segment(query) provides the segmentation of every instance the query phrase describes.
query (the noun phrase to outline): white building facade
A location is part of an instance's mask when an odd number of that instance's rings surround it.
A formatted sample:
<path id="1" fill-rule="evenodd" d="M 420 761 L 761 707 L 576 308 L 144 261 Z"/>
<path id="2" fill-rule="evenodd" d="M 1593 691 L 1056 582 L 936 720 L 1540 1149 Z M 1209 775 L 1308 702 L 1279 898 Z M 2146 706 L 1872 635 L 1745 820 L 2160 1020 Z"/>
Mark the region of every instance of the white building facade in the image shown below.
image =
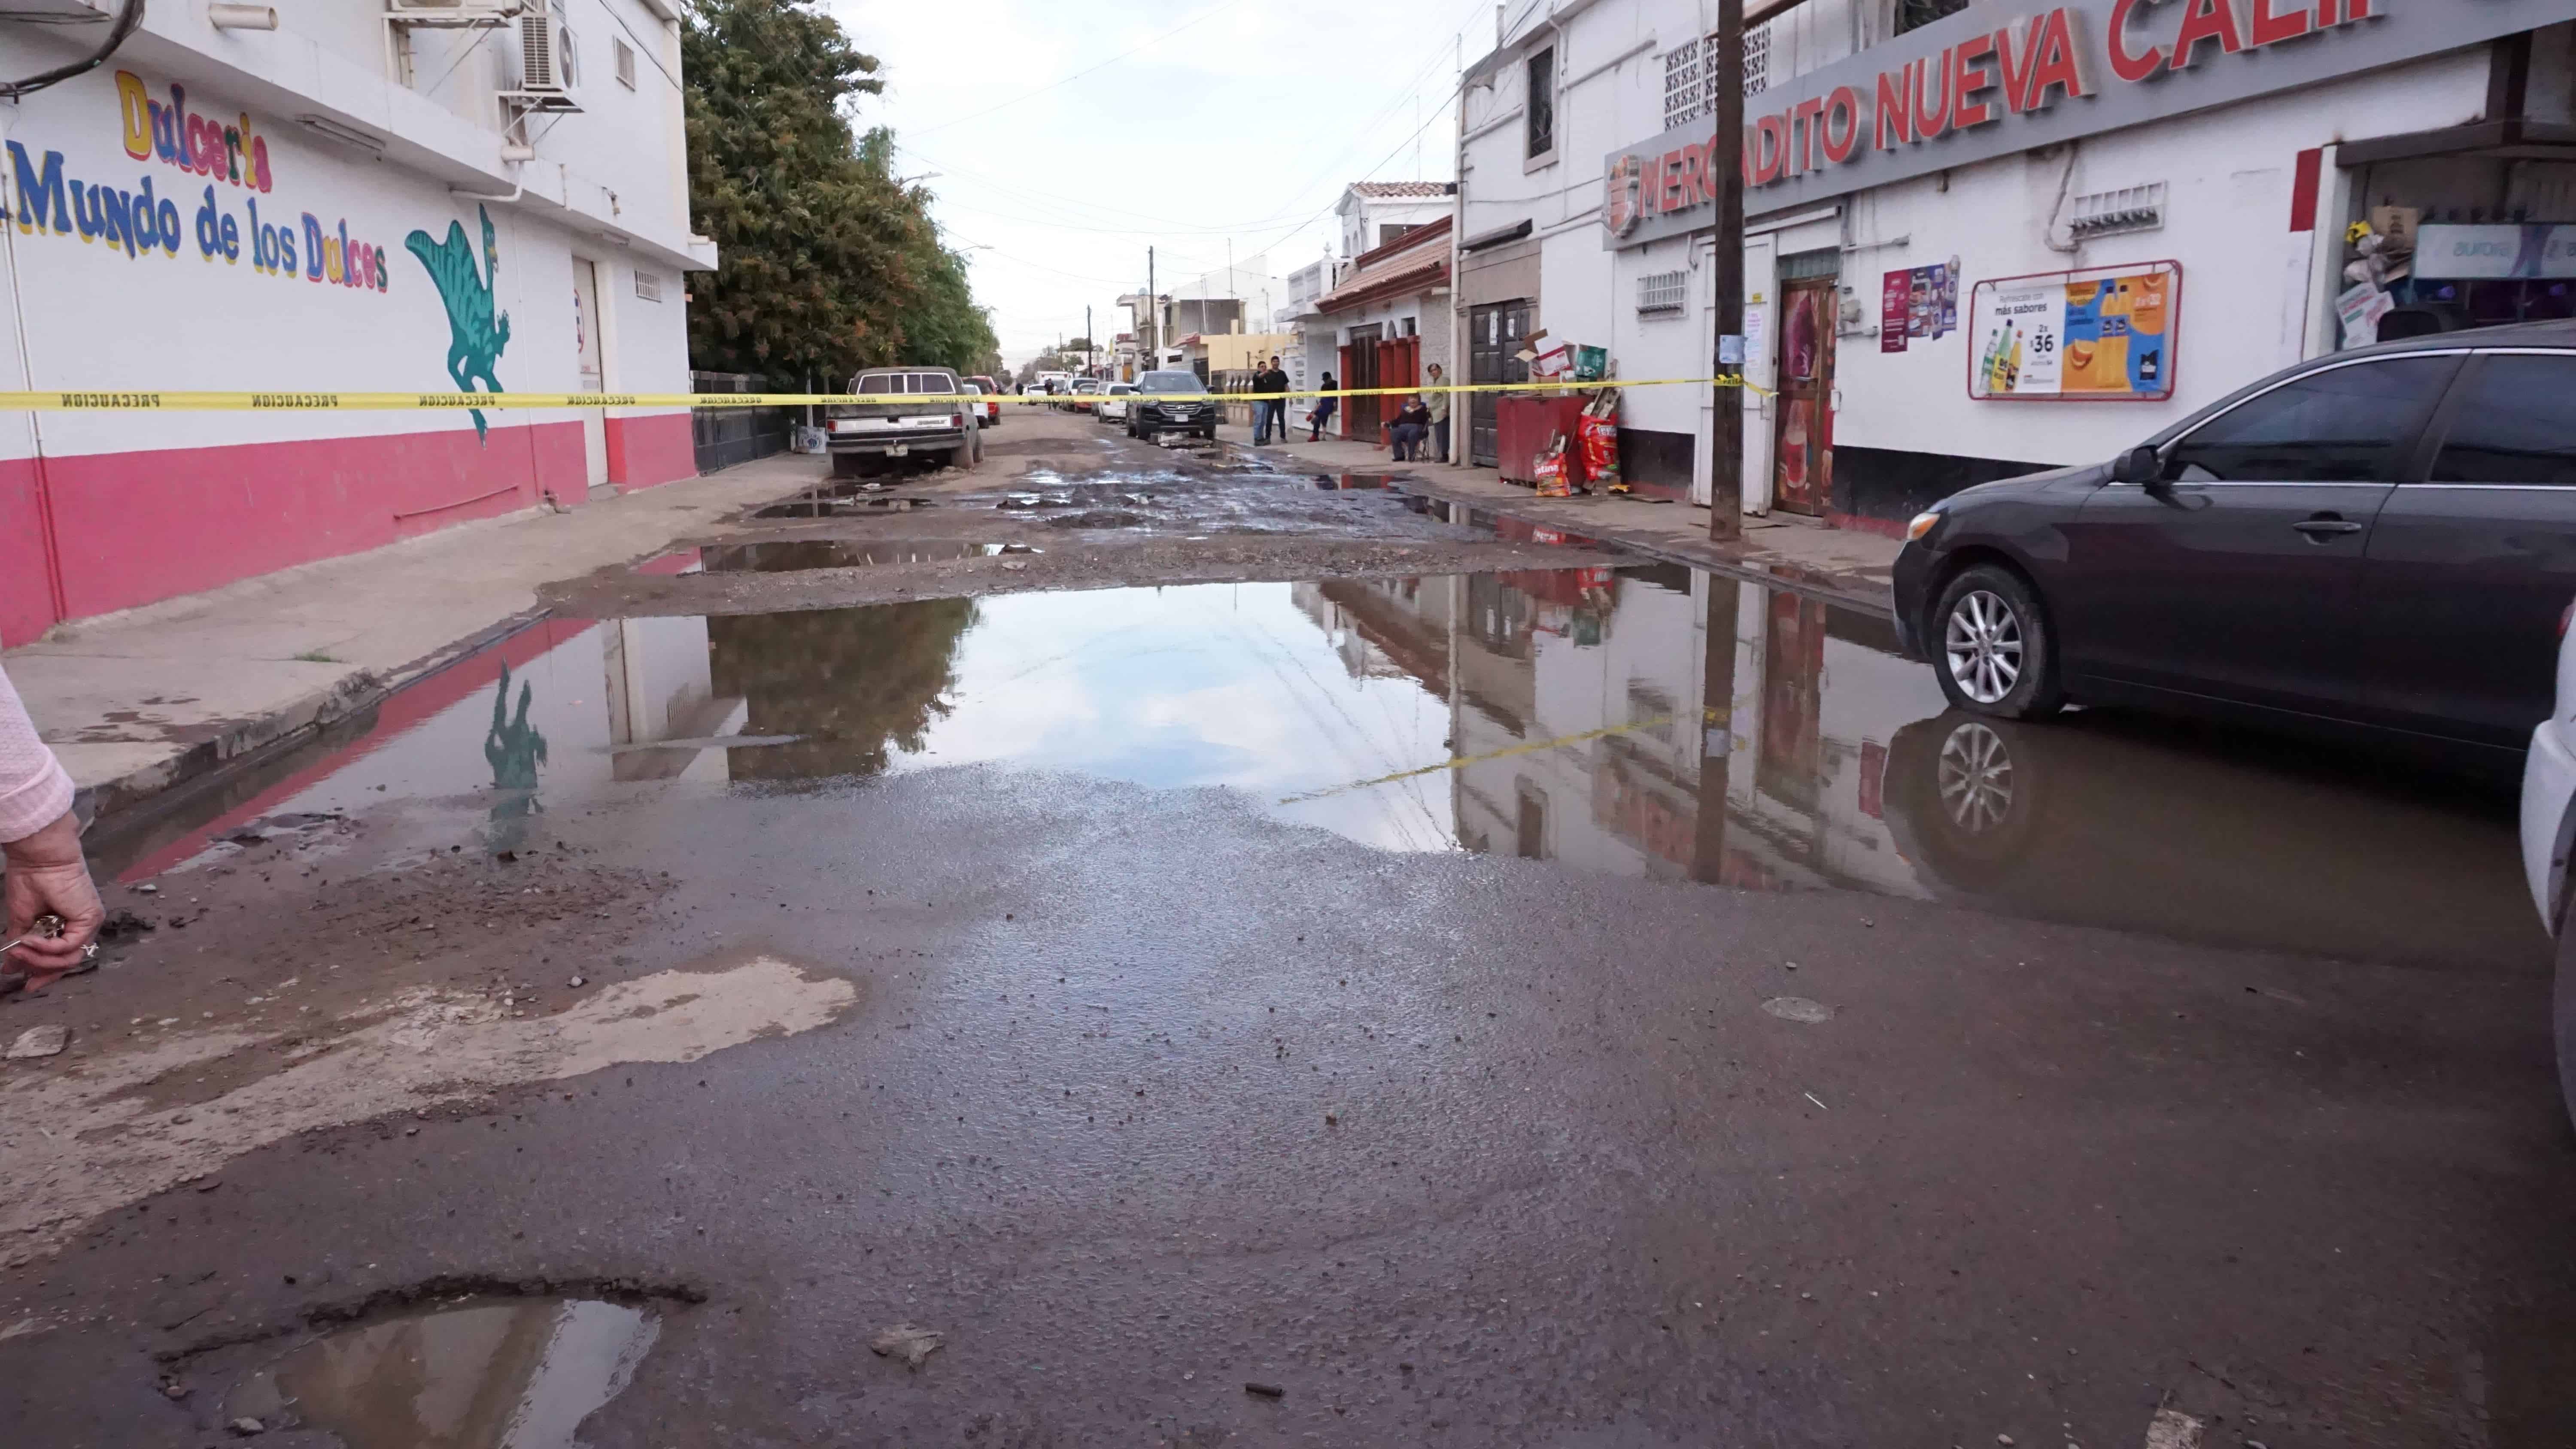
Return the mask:
<path id="1" fill-rule="evenodd" d="M 95 69 L 24 97 L 4 114 L 11 387 L 28 390 L 686 393 L 688 273 L 714 266 L 714 246 L 689 234 L 678 20 L 673 0 L 581 0 L 516 16 L 475 0 L 277 0 L 275 29 L 215 28 L 205 6 L 153 5 L 133 33 Z M 687 410 L 610 406 L 554 411 L 21 412 L 0 425 L 0 643 L 23 643 L 57 622 L 136 605 L 546 502 L 578 507 L 600 486 L 645 487 L 695 473 Z M 0 72 L 27 77 L 96 51 L 110 24 L 0 22 Z"/>
<path id="2" fill-rule="evenodd" d="M 1958 0 L 1756 0 L 1746 8 L 1746 299 L 1745 504 L 1889 529 L 1930 501 L 1980 481 L 2106 457 L 2277 367 L 2375 335 L 2375 316 L 2393 304 L 2427 327 L 2570 315 L 2576 266 L 2556 259 L 2549 223 L 2576 222 L 2576 0 L 2085 0 L 1963 4 Z M 1461 115 L 1457 334 L 1481 381 L 1531 334 L 1607 348 L 1621 377 L 1707 376 L 1712 364 L 1714 169 L 1705 66 L 1715 7 L 1700 0 L 1560 0 L 1528 8 L 1470 70 Z M 1631 389 L 1623 405 L 1623 462 L 1642 489 L 1706 501 L 1712 394 L 1703 388 Z M 2355 281 L 2348 226 L 2375 221 L 2429 228 L 2409 270 Z"/>

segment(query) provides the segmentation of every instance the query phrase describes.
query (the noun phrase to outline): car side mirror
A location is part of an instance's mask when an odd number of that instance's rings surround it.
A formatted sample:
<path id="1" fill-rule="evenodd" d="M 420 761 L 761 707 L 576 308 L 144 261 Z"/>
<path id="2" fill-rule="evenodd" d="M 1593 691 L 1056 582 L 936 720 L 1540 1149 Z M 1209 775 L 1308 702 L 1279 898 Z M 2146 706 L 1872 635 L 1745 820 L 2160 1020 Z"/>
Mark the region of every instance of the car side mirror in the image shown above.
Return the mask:
<path id="1" fill-rule="evenodd" d="M 2112 476 L 2115 481 L 2153 490 L 2161 484 L 2162 458 L 2153 446 L 2141 445 L 2129 450 L 2120 456 L 2113 465 Z"/>

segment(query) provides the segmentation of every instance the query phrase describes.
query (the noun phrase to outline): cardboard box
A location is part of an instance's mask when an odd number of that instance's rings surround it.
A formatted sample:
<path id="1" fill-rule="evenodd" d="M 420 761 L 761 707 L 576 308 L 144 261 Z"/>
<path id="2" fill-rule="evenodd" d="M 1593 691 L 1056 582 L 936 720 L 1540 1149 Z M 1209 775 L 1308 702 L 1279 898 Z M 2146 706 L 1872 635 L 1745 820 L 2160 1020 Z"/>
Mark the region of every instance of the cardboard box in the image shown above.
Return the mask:
<path id="1" fill-rule="evenodd" d="M 2391 248 L 2410 252 L 2415 248 L 2421 217 L 2420 208 L 2396 206 L 2376 206 L 2369 212 L 2372 230 L 2387 239 Z"/>

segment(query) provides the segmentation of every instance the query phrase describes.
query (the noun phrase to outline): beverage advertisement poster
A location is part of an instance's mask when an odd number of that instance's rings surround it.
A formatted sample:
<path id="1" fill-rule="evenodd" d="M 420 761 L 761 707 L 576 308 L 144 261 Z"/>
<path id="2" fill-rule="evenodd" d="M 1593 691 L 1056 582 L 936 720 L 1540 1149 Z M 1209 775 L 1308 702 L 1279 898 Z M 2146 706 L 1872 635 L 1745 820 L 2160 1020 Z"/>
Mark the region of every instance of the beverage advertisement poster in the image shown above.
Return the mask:
<path id="1" fill-rule="evenodd" d="M 2172 352 L 2179 272 L 2173 263 L 2001 279 L 1977 284 L 1970 297 L 1973 338 L 1969 384 L 1973 398 L 2119 401 L 2163 399 L 2172 395 Z"/>
<path id="2" fill-rule="evenodd" d="M 1882 353 L 1904 352 L 1910 331 L 1909 318 L 1912 273 L 1904 269 L 1884 273 L 1880 333 Z"/>

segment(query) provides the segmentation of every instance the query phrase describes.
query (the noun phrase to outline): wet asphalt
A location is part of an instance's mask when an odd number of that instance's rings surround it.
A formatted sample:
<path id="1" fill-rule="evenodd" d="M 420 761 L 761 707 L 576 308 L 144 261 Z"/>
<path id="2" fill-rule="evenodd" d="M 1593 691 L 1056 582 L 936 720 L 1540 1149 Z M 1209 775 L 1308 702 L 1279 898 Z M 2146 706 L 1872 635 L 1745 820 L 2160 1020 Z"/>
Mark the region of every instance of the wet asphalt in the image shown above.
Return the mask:
<path id="1" fill-rule="evenodd" d="M 2092 713 L 2021 729 L 1956 716 L 1874 620 L 1684 570 L 1569 554 L 1566 567 L 1458 571 L 1441 551 L 1498 545 L 1390 498 L 1341 531 L 1426 552 L 1357 574 L 994 596 L 961 574 L 922 599 L 684 616 L 656 602 L 548 622 L 340 738 L 100 842 L 119 900 L 160 928 L 0 1025 L 72 1024 L 75 1052 L 0 1076 L 11 1131 L 79 1132 L 28 1096 L 37 1073 L 99 1072 L 155 1034 L 240 1029 L 252 1040 L 182 1094 L 198 1113 L 259 1110 L 235 1089 L 306 1050 L 359 1051 L 281 1009 L 360 1020 L 405 986 L 482 984 L 541 1021 L 602 990 L 759 953 L 856 989 L 844 1011 L 681 1061 L 635 1060 L 303 1131 L 65 1225 L 0 1279 L 0 1417 L 43 1445 L 223 1442 L 232 1398 L 320 1331 L 464 1293 L 598 1296 L 653 1313 L 659 1329 L 579 1435 L 589 1445 L 905 1444 L 2128 1445 L 2161 1409 L 2199 1420 L 2205 1444 L 2552 1446 L 2576 1442 L 2576 1152 L 2548 1058 L 2548 951 L 2516 878 L 2508 795 L 2291 744 Z M 1181 469 L 1160 485 L 1191 518 L 1279 509 L 1311 480 Z M 508 1400 L 545 1352 L 434 1353 L 417 1390 Z M 1068 418 L 1022 434 L 1056 473 L 1096 436 Z M 868 1345 L 898 1323 L 944 1336 L 917 1369 Z M 858 519 L 824 569 L 880 569 Z M 267 1442 L 336 1442 L 269 1409 Z M 1116 443 L 1088 455 L 1103 474 L 1155 465 Z M 728 573 L 722 544 L 677 567 Z"/>

